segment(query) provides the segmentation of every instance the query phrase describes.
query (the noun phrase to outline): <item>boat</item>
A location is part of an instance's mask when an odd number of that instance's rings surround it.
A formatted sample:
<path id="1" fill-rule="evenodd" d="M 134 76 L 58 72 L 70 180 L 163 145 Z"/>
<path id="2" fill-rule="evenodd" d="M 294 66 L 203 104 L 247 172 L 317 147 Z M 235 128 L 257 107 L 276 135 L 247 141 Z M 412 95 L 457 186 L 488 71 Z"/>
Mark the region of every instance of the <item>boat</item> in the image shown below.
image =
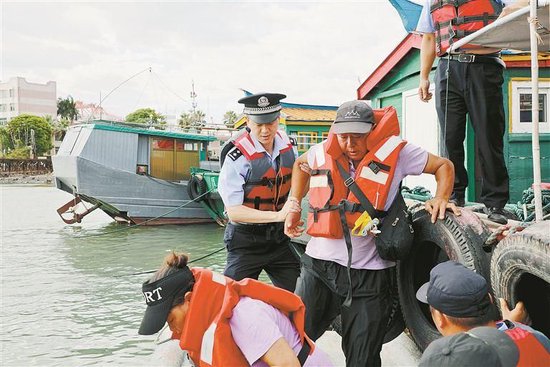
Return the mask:
<path id="1" fill-rule="evenodd" d="M 206 206 L 208 202 L 214 202 L 211 197 L 208 201 L 198 202 L 209 193 L 203 192 L 201 197 L 190 198 L 189 194 L 190 190 L 191 169 L 215 172 L 220 169 L 218 162 L 208 160 L 209 152 L 209 143 L 215 141 L 217 137 L 190 132 L 163 130 L 145 125 L 115 122 L 103 120 L 95 120 L 90 122 L 70 126 L 57 154 L 52 159 L 56 187 L 71 194 L 75 197 L 56 211 L 67 224 L 79 223 L 85 215 L 99 208 L 118 222 L 144 225 L 205 223 L 214 221 Z"/>

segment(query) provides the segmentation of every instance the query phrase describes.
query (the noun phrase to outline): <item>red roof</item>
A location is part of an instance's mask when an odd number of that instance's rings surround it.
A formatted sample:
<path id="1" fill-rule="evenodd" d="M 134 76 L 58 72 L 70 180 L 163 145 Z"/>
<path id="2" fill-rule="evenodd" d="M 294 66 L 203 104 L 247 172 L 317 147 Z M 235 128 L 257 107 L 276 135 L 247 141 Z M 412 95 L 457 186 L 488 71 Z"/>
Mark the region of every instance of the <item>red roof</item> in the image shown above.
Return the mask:
<path id="1" fill-rule="evenodd" d="M 361 85 L 357 90 L 358 99 L 366 99 L 366 97 L 381 80 L 394 68 L 411 49 L 415 48 L 420 49 L 422 37 L 420 35 L 410 33 L 400 43 L 386 58 L 378 67 Z"/>

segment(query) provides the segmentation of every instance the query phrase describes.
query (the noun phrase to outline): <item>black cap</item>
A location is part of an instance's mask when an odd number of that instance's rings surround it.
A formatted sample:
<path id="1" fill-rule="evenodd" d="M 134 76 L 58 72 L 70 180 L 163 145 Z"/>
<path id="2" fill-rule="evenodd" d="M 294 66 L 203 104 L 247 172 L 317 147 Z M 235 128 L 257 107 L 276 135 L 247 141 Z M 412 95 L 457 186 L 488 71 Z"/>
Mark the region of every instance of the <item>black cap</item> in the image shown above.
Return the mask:
<path id="1" fill-rule="evenodd" d="M 331 131 L 336 134 L 355 133 L 366 133 L 370 132 L 374 124 L 374 114 L 372 109 L 364 100 L 352 100 L 354 101 L 345 102 L 338 108 L 335 120 L 332 126 Z"/>
<path id="2" fill-rule="evenodd" d="M 420 367 L 434 366 L 441 367 L 439 366 L 456 367 L 460 366 L 479 367 L 508 367 L 516 366 L 519 359 L 519 351 L 512 339 L 504 332 L 499 330 L 494 327 L 478 327 L 468 331 L 441 338 L 431 343 L 424 352 L 419 363 Z"/>
<path id="3" fill-rule="evenodd" d="M 278 117 L 282 108 L 282 107 L 279 101 L 287 97 L 283 94 L 273 93 L 260 93 L 246 96 L 238 100 L 238 103 L 245 104 L 243 113 L 247 114 L 249 119 L 258 124 L 271 123 Z"/>
<path id="4" fill-rule="evenodd" d="M 432 306 L 432 307 L 445 314 L 454 317 L 476 317 L 486 315 L 491 309 L 491 303 L 488 293 L 489 291 L 487 281 L 482 276 L 467 268 L 462 264 L 452 261 L 449 261 L 439 264 L 431 270 L 429 282 L 421 286 L 418 290 L 416 294 L 417 299 Z"/>
<path id="5" fill-rule="evenodd" d="M 152 282 L 147 281 L 143 283 L 142 288 L 143 295 L 147 304 L 147 308 L 141 324 L 138 333 L 142 335 L 149 335 L 154 334 L 161 330 L 165 323 L 172 307 L 175 299 L 177 295 L 188 290 L 190 284 L 194 279 L 193 273 L 188 267 L 184 267 L 156 281 Z"/>

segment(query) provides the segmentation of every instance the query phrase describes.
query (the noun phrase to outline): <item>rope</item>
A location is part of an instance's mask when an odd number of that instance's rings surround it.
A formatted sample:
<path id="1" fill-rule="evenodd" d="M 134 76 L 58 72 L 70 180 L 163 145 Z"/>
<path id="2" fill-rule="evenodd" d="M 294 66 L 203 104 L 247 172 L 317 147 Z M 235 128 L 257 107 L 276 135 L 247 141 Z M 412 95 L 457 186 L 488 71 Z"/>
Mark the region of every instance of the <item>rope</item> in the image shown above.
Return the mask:
<path id="1" fill-rule="evenodd" d="M 216 254 L 224 250 L 225 250 L 225 246 L 224 246 L 201 257 L 188 261 L 188 264 L 194 263 L 207 258 Z M 138 273 L 125 274 L 117 276 L 115 277 L 119 277 L 132 276 L 141 275 L 154 273 L 158 270 L 147 270 L 149 271 L 137 272 Z"/>
<path id="2" fill-rule="evenodd" d="M 158 219 L 168 215 L 196 201 L 206 195 L 210 193 L 213 189 L 211 189 L 191 200 L 161 215 L 147 220 L 143 222 L 122 228 L 111 231 L 101 233 L 85 235 L 75 236 L 77 238 L 82 238 L 97 237 L 110 234 L 128 230 L 131 229 L 142 226 L 150 222 Z"/>
<path id="3" fill-rule="evenodd" d="M 506 209 L 514 213 L 518 218 L 520 220 L 524 222 L 529 222 L 533 220 L 535 216 L 534 192 L 532 188 L 527 188 L 529 189 L 523 191 L 521 200 L 516 203 L 518 204 L 511 204 L 506 206 Z M 550 189 L 542 189 L 541 193 L 543 209 L 543 216 L 549 215 L 550 211 Z"/>

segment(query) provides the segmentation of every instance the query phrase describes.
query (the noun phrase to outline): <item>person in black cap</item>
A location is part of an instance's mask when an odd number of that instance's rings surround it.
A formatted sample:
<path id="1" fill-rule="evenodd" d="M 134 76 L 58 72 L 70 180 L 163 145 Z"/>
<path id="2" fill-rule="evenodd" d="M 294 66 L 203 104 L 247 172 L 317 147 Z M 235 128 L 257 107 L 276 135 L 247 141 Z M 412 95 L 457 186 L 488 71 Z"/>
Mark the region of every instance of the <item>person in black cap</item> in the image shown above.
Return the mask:
<path id="1" fill-rule="evenodd" d="M 225 231 L 224 240 L 228 254 L 224 274 L 236 280 L 247 278 L 257 279 L 262 270 L 265 270 L 274 285 L 290 291 L 294 290 L 299 271 L 299 263 L 289 247 L 290 240 L 283 232 L 283 222 L 290 211 L 300 212 L 301 208 L 297 202 L 289 198 L 291 180 L 290 176 L 297 153 L 294 142 L 283 131 L 278 129 L 281 106 L 280 101 L 286 95 L 274 93 L 260 93 L 241 98 L 238 102 L 244 104 L 244 113 L 247 118 L 247 127 L 238 137 L 228 144 L 235 145 L 227 154 L 223 161 L 218 184 L 218 190 L 225 205 L 229 221 Z"/>
<path id="2" fill-rule="evenodd" d="M 545 335 L 521 323 L 530 321 L 522 302 L 518 302 L 515 308 L 510 311 L 505 300 L 500 299 L 501 312 L 504 320 L 495 324 L 494 308 L 487 281 L 483 277 L 459 263 L 451 261 L 438 264 L 430 271 L 430 280 L 418 289 L 416 296 L 419 301 L 429 304 L 432 318 L 436 327 L 445 338 L 432 343 L 426 350 L 421 360 L 421 365 L 426 366 L 437 365 L 437 362 L 448 361 L 450 366 L 464 365 L 450 362 L 463 357 L 474 358 L 470 361 L 478 361 L 478 367 L 481 360 L 474 356 L 465 356 L 477 350 L 469 350 L 463 346 L 478 342 L 468 339 L 472 336 L 471 329 L 482 327 L 490 327 L 506 335 L 515 345 L 520 359 L 515 365 L 550 365 L 550 342 Z M 487 352 L 489 348 L 481 347 Z M 500 364 L 484 364 L 490 366 Z"/>
<path id="3" fill-rule="evenodd" d="M 430 344 L 424 353 L 419 364 L 420 367 L 460 367 L 464 366 L 473 367 L 514 367 L 518 365 L 519 359 L 519 351 L 512 339 L 502 332 L 493 327 L 476 327 L 467 332 L 456 333 L 449 337 L 439 339 Z"/>
<path id="4" fill-rule="evenodd" d="M 285 290 L 250 279 L 237 282 L 206 269 L 187 267 L 188 256 L 171 252 L 165 259 L 162 267 L 147 281 L 142 284 L 142 291 L 147 307 L 138 332 L 142 335 L 151 335 L 160 331 L 167 322 L 172 334 L 171 339 L 179 340 L 179 347 L 188 353 L 195 366 L 245 366 L 249 365 L 290 366 L 333 366 L 328 356 L 321 350 L 305 335 L 303 326 L 304 316 L 304 306 L 299 297 Z"/>
<path id="5" fill-rule="evenodd" d="M 394 203 L 399 203 L 399 184 L 407 175 L 434 174 L 437 181 L 436 196 L 425 204 L 433 222 L 444 218 L 446 209 L 450 208 L 459 216 L 458 208 L 448 203 L 454 175 L 451 163 L 399 138 L 399 124 L 394 107 L 374 111 L 364 100 L 344 102 L 338 109 L 327 139 L 311 148 L 297 160 L 292 173 L 292 194 L 299 202 L 309 191 L 309 207 L 307 233 L 311 236 L 301 260 L 301 272 L 296 288 L 306 307 L 306 333 L 316 341 L 328 328 L 337 315 L 341 314 L 342 326 L 342 344 L 347 366 L 381 366 L 380 354 L 392 306 L 392 281 L 396 262 L 381 257 L 375 243 L 376 228 L 375 219 L 379 221 Z M 302 222 L 299 213 L 292 212 L 286 217 L 285 232 L 295 238 L 303 233 Z M 380 232 L 393 231 L 392 226 L 381 225 Z M 357 199 L 360 191 L 365 200 Z"/>

